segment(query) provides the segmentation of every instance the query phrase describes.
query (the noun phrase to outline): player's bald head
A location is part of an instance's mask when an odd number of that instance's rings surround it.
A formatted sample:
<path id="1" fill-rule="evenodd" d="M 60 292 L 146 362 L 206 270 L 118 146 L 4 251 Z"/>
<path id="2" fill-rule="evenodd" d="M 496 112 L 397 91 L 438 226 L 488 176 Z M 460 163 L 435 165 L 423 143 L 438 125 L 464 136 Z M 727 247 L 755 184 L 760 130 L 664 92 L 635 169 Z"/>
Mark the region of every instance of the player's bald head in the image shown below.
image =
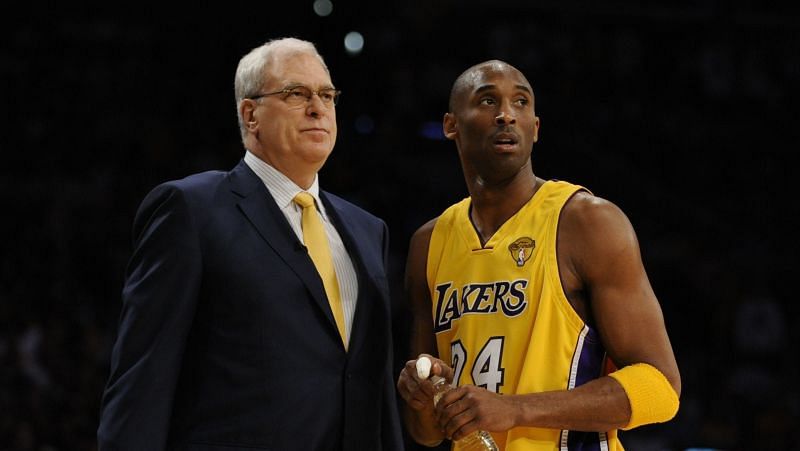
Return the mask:
<path id="1" fill-rule="evenodd" d="M 455 81 L 451 89 L 449 101 L 449 112 L 454 112 L 469 96 L 473 92 L 480 86 L 485 83 L 490 76 L 497 75 L 501 75 L 518 78 L 522 82 L 533 92 L 530 84 L 524 74 L 513 66 L 501 60 L 490 60 L 475 65 L 465 70 Z"/>

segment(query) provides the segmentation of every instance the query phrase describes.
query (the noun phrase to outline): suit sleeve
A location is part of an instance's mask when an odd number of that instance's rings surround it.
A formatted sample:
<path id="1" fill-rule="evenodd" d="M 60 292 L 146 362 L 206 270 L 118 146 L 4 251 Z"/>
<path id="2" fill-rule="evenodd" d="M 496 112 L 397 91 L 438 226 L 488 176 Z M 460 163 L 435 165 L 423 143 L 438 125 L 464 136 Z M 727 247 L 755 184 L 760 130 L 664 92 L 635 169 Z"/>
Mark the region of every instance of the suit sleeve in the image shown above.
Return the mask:
<path id="1" fill-rule="evenodd" d="M 389 262 L 390 258 L 389 251 L 389 233 L 387 225 L 381 220 L 382 230 L 382 254 L 383 258 L 384 270 L 388 278 L 389 275 Z"/>
<path id="2" fill-rule="evenodd" d="M 134 251 L 128 266 L 122 296 L 122 308 L 117 339 L 112 352 L 110 376 L 103 395 L 98 432 L 99 451 L 136 450 L 163 450 L 166 444 L 173 401 L 185 346 L 194 315 L 201 278 L 202 262 L 197 230 L 184 194 L 174 186 L 162 185 L 152 191 L 141 204 L 134 223 Z"/>
<path id="3" fill-rule="evenodd" d="M 400 419 L 397 402 L 397 394 L 394 381 L 395 374 L 394 367 L 394 348 L 393 333 L 390 331 L 384 370 L 384 397 L 382 421 L 382 451 L 400 451 L 404 449 Z M 386 224 L 381 221 L 382 229 L 381 239 L 384 270 L 388 281 L 389 273 L 389 233 Z M 387 324 L 393 324 L 394 310 L 391 302 L 389 300 Z"/>

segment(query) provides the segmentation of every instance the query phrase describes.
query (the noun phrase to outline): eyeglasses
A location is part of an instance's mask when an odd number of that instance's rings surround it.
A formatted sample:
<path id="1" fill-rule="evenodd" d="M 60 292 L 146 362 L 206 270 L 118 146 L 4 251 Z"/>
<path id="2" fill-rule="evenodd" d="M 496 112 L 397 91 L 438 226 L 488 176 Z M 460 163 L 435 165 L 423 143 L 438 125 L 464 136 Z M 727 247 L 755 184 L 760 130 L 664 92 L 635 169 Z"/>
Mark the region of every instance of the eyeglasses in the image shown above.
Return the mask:
<path id="1" fill-rule="evenodd" d="M 334 88 L 324 88 L 314 91 L 307 87 L 302 85 L 290 86 L 280 90 L 272 92 L 259 94 L 248 98 L 252 100 L 256 100 L 267 96 L 278 95 L 282 95 L 282 99 L 290 106 L 301 106 L 311 101 L 314 94 L 317 95 L 325 106 L 329 107 L 337 104 L 341 91 Z"/>

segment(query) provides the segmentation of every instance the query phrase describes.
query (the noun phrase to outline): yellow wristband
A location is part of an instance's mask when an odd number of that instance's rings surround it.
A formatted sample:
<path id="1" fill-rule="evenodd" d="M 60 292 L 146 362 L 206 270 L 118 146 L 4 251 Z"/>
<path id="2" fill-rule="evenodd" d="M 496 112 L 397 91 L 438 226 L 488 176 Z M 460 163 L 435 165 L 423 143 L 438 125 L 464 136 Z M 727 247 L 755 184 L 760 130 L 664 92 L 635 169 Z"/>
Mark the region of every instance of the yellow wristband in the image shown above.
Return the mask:
<path id="1" fill-rule="evenodd" d="M 677 394 L 665 376 L 657 369 L 649 364 L 637 363 L 608 374 L 621 384 L 629 400 L 631 408 L 631 417 L 629 423 L 621 429 L 628 430 L 642 425 L 669 421 L 674 417 L 679 407 L 679 400 Z"/>

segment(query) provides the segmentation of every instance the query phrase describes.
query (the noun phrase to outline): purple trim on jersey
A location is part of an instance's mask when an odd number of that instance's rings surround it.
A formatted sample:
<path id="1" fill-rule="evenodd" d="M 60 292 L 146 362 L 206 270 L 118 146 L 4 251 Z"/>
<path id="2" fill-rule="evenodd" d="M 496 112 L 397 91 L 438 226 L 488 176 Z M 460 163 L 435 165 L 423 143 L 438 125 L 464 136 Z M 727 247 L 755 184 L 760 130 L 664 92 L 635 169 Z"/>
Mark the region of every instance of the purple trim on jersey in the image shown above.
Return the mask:
<path id="1" fill-rule="evenodd" d="M 580 351 L 577 373 L 574 385 L 576 387 L 582 385 L 601 376 L 605 355 L 605 351 L 599 339 L 597 332 L 593 328 L 588 328 L 588 332 L 584 339 L 583 347 Z"/>
<path id="2" fill-rule="evenodd" d="M 576 387 L 584 384 L 601 376 L 605 357 L 605 351 L 595 330 L 586 326 L 588 330 L 583 340 L 582 347 L 577 343 L 575 352 L 580 354 L 572 357 L 578 359 L 578 365 L 575 377 L 574 386 Z M 608 450 L 607 443 L 607 437 L 605 433 L 573 431 L 562 431 L 567 433 L 567 451 L 600 451 L 604 449 Z M 601 442 L 605 442 L 606 446 L 601 449 Z"/>
<path id="3" fill-rule="evenodd" d="M 599 434 L 596 432 L 569 431 L 568 440 L 568 445 L 567 449 L 570 451 L 600 451 Z"/>

